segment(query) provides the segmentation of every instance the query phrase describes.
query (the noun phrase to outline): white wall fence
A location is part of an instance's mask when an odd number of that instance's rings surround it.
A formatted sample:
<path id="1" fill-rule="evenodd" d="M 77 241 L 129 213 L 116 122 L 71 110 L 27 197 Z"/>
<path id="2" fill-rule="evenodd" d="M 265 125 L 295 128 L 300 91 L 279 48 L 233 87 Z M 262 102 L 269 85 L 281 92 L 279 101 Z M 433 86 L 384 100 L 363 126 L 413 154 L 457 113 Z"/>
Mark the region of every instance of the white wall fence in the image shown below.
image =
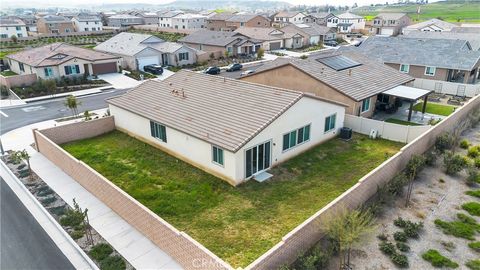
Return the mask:
<path id="1" fill-rule="evenodd" d="M 412 87 L 429 90 L 432 90 L 438 93 L 460 96 L 472 97 L 476 95 L 480 94 L 480 83 L 474 84 L 467 84 L 451 82 L 442 81 L 425 79 L 416 78 L 411 84 Z"/>
<path id="2" fill-rule="evenodd" d="M 408 126 L 390 123 L 356 116 L 352 115 L 345 115 L 345 121 L 344 126 L 351 128 L 355 132 L 363 134 L 369 135 L 372 130 L 376 130 L 378 132 L 378 136 L 385 139 L 399 142 L 408 143 L 412 141 L 430 129 L 432 127 L 430 125 L 420 126 Z"/>

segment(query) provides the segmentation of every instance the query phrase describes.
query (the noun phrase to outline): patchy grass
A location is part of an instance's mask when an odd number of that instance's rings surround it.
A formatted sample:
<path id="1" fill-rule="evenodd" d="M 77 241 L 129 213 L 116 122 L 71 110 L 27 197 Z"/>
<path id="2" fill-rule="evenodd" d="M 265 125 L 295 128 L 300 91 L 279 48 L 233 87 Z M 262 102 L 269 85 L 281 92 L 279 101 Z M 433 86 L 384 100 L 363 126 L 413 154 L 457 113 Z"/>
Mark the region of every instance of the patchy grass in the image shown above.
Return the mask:
<path id="1" fill-rule="evenodd" d="M 10 70 L 7 70 L 0 72 L 1 75 L 5 77 L 13 76 L 18 75 L 18 74 Z"/>
<path id="2" fill-rule="evenodd" d="M 462 209 L 463 209 L 469 213 L 470 214 L 474 216 L 480 216 L 480 203 L 476 202 L 469 202 L 462 205 Z"/>
<path id="3" fill-rule="evenodd" d="M 347 142 L 337 139 L 330 140 L 272 169 L 273 178 L 263 183 L 251 181 L 235 187 L 168 154 L 118 131 L 97 137 L 63 145 L 64 149 L 85 162 L 178 229 L 187 233 L 234 267 L 244 267 L 280 241 L 283 236 L 309 217 L 355 184 L 359 179 L 398 151 L 402 144 L 385 140 L 371 140 L 366 136 L 355 134 L 351 140 Z"/>
<path id="4" fill-rule="evenodd" d="M 428 113 L 438 115 L 447 116 L 453 113 L 456 107 L 448 105 L 437 104 L 435 103 L 427 102 L 426 113 Z M 418 103 L 413 106 L 413 110 L 421 112 L 423 107 L 423 102 L 419 102 L 421 103 Z"/>
<path id="5" fill-rule="evenodd" d="M 478 242 L 472 242 L 468 244 L 469 247 L 478 252 L 480 252 L 480 241 L 476 241 Z"/>
<path id="6" fill-rule="evenodd" d="M 480 232 L 480 225 L 478 225 L 474 219 L 462 213 L 458 213 L 457 216 L 458 220 L 450 222 L 443 221 L 437 218 L 434 222 L 445 234 L 449 235 L 453 235 L 453 236 L 470 240 L 474 240 L 476 232 Z"/>
<path id="7" fill-rule="evenodd" d="M 464 192 L 468 195 L 475 197 L 480 198 L 480 189 L 476 190 L 471 190 Z"/>
<path id="8" fill-rule="evenodd" d="M 459 265 L 457 263 L 442 255 L 436 250 L 431 249 L 423 254 L 422 253 L 422 258 L 432 264 L 432 266 L 436 267 L 457 268 Z"/>
<path id="9" fill-rule="evenodd" d="M 406 121 L 394 118 L 389 118 L 385 120 L 385 122 L 397 124 L 404 125 L 417 126 L 421 126 L 421 124 Z"/>
<path id="10" fill-rule="evenodd" d="M 471 260 L 469 261 L 465 264 L 469 269 L 474 270 L 480 270 L 480 259 L 476 259 L 478 260 Z"/>

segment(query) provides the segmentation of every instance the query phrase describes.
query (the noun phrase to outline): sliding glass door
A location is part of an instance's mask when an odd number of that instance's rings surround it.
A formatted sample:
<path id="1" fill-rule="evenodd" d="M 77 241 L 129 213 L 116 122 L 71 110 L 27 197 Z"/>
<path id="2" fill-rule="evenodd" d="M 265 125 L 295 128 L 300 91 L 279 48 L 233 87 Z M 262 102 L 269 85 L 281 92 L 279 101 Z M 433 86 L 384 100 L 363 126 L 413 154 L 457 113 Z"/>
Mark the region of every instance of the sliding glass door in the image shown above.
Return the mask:
<path id="1" fill-rule="evenodd" d="M 271 164 L 271 142 L 270 141 L 257 145 L 245 151 L 245 160 L 246 178 L 251 176 L 258 172 L 269 168 Z"/>

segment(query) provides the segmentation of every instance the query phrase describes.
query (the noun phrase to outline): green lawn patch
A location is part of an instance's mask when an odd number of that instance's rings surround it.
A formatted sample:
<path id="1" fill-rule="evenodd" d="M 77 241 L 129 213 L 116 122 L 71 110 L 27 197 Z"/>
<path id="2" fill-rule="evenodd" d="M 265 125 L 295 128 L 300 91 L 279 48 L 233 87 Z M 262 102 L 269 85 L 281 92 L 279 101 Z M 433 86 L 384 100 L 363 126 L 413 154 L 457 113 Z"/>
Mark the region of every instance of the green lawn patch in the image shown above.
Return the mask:
<path id="1" fill-rule="evenodd" d="M 476 202 L 469 202 L 462 205 L 462 209 L 463 209 L 469 213 L 470 214 L 474 216 L 480 216 L 480 203 Z"/>
<path id="2" fill-rule="evenodd" d="M 389 118 L 385 120 L 385 122 L 397 124 L 404 125 L 417 126 L 421 126 L 421 124 L 406 121 L 394 118 Z"/>
<path id="3" fill-rule="evenodd" d="M 480 241 L 475 241 L 477 242 L 472 242 L 468 244 L 469 247 L 478 252 L 480 252 Z"/>
<path id="4" fill-rule="evenodd" d="M 436 250 L 430 249 L 422 255 L 422 258 L 432 264 L 432 266 L 437 267 L 456 268 L 459 266 L 456 262 L 452 261 L 448 258 L 442 255 Z"/>
<path id="5" fill-rule="evenodd" d="M 11 76 L 18 75 L 18 74 L 10 70 L 7 70 L 0 72 L 1 75 L 5 77 Z"/>
<path id="6" fill-rule="evenodd" d="M 471 190 L 464 192 L 468 195 L 475 197 L 480 198 L 480 189 L 476 190 Z"/>
<path id="7" fill-rule="evenodd" d="M 472 270 L 480 270 L 480 259 L 476 259 L 478 260 L 472 260 L 468 261 L 465 265 Z"/>
<path id="8" fill-rule="evenodd" d="M 403 144 L 384 140 L 371 140 L 367 136 L 356 134 L 347 142 L 337 139 L 330 140 L 272 169 L 273 178 L 263 183 L 251 181 L 235 187 L 164 152 L 118 131 L 115 131 L 98 137 L 62 145 L 64 149 L 85 162 L 161 217 L 181 231 L 184 231 L 234 267 L 242 267 L 246 266 L 280 241 L 282 237 L 306 219 L 351 187 L 364 175 L 393 155 L 401 148 Z"/>
<path id="9" fill-rule="evenodd" d="M 453 113 L 455 109 L 455 107 L 454 106 L 439 104 L 428 102 L 427 101 L 426 113 L 428 113 L 438 115 L 447 116 Z M 423 107 L 423 102 L 419 103 L 418 103 L 413 106 L 413 110 L 421 112 Z"/>
<path id="10" fill-rule="evenodd" d="M 476 223 L 475 219 L 472 218 L 467 215 L 458 212 L 457 217 L 458 220 L 450 222 L 443 221 L 439 219 L 434 220 L 435 225 L 441 229 L 445 234 L 449 235 L 453 235 L 453 236 L 470 240 L 474 240 L 476 232 L 480 232 L 480 225 Z"/>

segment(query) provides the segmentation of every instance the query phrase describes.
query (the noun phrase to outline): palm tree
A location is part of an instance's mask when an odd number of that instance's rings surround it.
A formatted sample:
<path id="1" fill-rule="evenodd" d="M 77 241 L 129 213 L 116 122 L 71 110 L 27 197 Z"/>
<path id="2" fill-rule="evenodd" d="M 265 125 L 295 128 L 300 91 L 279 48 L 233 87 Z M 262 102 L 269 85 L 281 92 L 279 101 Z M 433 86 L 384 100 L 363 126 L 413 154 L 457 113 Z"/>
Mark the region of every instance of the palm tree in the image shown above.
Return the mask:
<path id="1" fill-rule="evenodd" d="M 71 95 L 67 97 L 65 102 L 64 105 L 71 110 L 74 117 L 77 117 L 78 113 L 77 109 L 81 104 L 81 102 L 77 100 L 75 96 Z"/>
<path id="2" fill-rule="evenodd" d="M 12 154 L 12 158 L 14 161 L 15 162 L 21 162 L 22 160 L 26 161 L 29 172 L 30 180 L 33 180 L 33 176 L 30 164 L 30 156 L 26 149 L 22 150 L 14 151 Z"/>
<path id="3" fill-rule="evenodd" d="M 326 228 L 327 235 L 332 239 L 338 250 L 340 255 L 340 269 L 350 269 L 350 258 L 352 247 L 356 244 L 360 243 L 364 236 L 371 232 L 375 229 L 374 220 L 375 220 L 373 214 L 369 211 L 352 210 L 350 211 L 342 208 L 333 216 L 327 221 Z"/>

